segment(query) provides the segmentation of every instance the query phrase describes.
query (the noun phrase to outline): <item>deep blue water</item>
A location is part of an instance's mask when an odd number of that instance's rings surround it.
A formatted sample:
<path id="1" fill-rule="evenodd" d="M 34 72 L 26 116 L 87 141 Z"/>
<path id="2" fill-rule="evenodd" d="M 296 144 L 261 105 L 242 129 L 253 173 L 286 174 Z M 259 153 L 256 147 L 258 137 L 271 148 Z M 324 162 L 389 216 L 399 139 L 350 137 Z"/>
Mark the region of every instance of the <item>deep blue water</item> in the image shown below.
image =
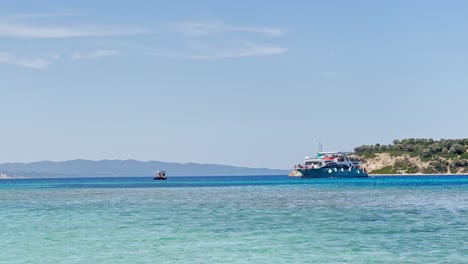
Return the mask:
<path id="1" fill-rule="evenodd" d="M 467 263 L 468 249 L 468 176 L 426 176 L 378 177 L 347 179 L 299 179 L 282 176 L 244 176 L 240 177 L 170 177 L 165 181 L 155 181 L 151 178 L 16 179 L 0 181 L 0 263 L 289 263 Z"/>
<path id="2" fill-rule="evenodd" d="M 361 187 L 363 188 L 372 186 L 381 188 L 402 186 L 411 187 L 446 186 L 464 186 L 468 185 L 468 176 L 449 176 L 445 175 L 441 176 L 426 176 L 377 176 L 365 178 L 325 179 L 305 179 L 283 176 L 203 176 L 181 177 L 170 177 L 165 181 L 154 181 L 152 177 L 124 177 L 76 178 L 9 179 L 0 181 L 0 189 L 41 188 L 158 188 L 181 187 L 216 187 L 239 186 L 264 186 L 293 185 L 323 187 Z"/>

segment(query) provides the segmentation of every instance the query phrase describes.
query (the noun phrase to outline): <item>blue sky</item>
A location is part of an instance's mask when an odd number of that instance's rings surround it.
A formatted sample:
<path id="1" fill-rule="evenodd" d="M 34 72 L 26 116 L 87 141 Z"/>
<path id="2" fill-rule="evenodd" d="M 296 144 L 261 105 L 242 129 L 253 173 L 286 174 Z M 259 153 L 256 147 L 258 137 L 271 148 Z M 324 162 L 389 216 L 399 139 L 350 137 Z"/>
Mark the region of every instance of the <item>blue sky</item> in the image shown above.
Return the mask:
<path id="1" fill-rule="evenodd" d="M 468 130 L 468 18 L 468 4 L 463 1 L 177 1 L 9 1 L 0 8 L 0 119 L 0 162 L 28 162 L 42 160 L 97 159 L 128 159 L 210 163 L 287 169 L 314 152 L 320 140 L 326 150 L 350 150 L 362 144 L 390 144 L 394 138 L 466 138 Z"/>

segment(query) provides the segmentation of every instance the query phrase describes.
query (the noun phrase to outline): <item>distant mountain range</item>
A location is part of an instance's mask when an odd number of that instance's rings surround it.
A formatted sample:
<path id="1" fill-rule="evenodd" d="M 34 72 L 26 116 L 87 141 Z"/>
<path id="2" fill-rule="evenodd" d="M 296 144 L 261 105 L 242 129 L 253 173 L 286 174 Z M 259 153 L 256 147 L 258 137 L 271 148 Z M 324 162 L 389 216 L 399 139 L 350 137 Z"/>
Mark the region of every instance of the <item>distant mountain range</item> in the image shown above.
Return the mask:
<path id="1" fill-rule="evenodd" d="M 151 178 L 156 170 L 165 170 L 168 177 L 173 176 L 222 176 L 245 175 L 286 175 L 289 171 L 276 169 L 260 168 L 237 167 L 226 165 L 210 164 L 188 163 L 174 163 L 155 161 L 117 160 L 106 160 L 94 161 L 77 159 L 79 160 L 62 161 L 58 162 L 44 161 L 28 163 L 8 163 L 0 164 L 0 172 L 11 177 L 35 177 L 39 178 L 58 177 L 141 177 L 147 176 Z"/>

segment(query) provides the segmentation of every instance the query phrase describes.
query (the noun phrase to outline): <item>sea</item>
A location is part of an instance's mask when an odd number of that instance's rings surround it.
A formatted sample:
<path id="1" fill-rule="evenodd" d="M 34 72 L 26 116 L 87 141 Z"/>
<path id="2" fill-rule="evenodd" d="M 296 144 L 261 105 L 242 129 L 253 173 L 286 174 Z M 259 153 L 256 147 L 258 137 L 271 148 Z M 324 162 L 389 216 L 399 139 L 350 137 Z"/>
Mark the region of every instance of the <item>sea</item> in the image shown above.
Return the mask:
<path id="1" fill-rule="evenodd" d="M 302 179 L 279 176 L 193 177 L 170 177 L 165 181 L 155 181 L 150 177 L 106 178 L 14 179 L 0 180 L 0 263 L 240 263 L 468 263 L 468 176 L 444 176 L 375 177 L 348 179 Z"/>

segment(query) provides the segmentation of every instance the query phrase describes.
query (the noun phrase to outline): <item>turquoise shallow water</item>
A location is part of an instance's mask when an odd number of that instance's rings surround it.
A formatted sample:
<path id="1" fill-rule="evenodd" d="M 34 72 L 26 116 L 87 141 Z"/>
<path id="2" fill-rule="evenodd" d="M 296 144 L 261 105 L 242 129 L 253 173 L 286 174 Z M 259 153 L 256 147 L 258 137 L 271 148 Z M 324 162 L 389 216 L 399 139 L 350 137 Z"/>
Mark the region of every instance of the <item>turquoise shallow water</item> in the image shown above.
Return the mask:
<path id="1" fill-rule="evenodd" d="M 259 177 L 192 177 L 170 178 L 165 183 L 146 178 L 106 178 L 11 180 L 0 180 L 0 263 L 468 263 L 468 176 L 420 177 L 376 177 L 365 179 L 295 179 L 279 176 Z"/>

